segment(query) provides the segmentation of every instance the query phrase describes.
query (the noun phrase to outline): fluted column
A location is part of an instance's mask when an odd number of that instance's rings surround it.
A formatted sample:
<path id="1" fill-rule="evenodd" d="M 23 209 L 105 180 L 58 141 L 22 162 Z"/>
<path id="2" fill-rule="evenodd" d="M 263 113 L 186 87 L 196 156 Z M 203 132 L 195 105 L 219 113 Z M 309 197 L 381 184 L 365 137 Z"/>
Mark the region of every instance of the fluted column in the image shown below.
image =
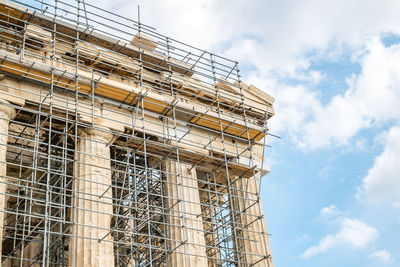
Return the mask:
<path id="1" fill-rule="evenodd" d="M 172 225 L 168 228 L 169 238 L 172 239 L 170 245 L 172 252 L 168 260 L 170 266 L 186 267 L 197 266 L 207 266 L 206 252 L 202 218 L 197 178 L 196 171 L 193 169 L 190 173 L 189 166 L 172 161 L 167 161 L 166 166 L 167 176 L 168 206 L 171 210 L 168 223 Z"/>
<path id="2" fill-rule="evenodd" d="M 9 106 L 7 101 L 0 99 L 0 265 L 1 263 L 2 248 L 3 226 L 4 216 L 5 212 L 4 212 L 6 205 L 5 201 L 6 201 L 5 195 L 7 186 L 6 187 L 7 178 L 6 180 L 7 170 L 6 157 L 7 149 L 8 133 L 9 125 L 9 121 L 13 119 L 16 114 L 15 109 Z"/>
<path id="3" fill-rule="evenodd" d="M 219 204 L 218 202 L 219 196 L 213 192 L 209 192 L 205 190 L 201 190 L 200 195 L 201 203 L 206 207 L 202 209 L 203 223 L 203 227 L 205 231 L 205 242 L 208 247 L 206 249 L 206 253 L 208 257 L 208 267 L 217 267 L 220 259 L 220 252 L 218 246 L 219 239 L 216 227 L 215 214 L 215 207 Z"/>
<path id="4" fill-rule="evenodd" d="M 72 228 L 69 249 L 69 266 L 82 267 L 96 267 L 105 266 L 110 267 L 114 266 L 114 256 L 112 239 L 110 231 L 110 226 L 113 212 L 112 199 L 110 152 L 110 148 L 107 144 L 111 139 L 112 135 L 103 131 L 88 129 L 80 131 L 80 139 L 78 143 L 77 154 L 77 175 L 74 187 L 76 200 L 73 203 L 72 219 L 75 224 Z"/>
<path id="5" fill-rule="evenodd" d="M 261 203 L 258 193 L 259 176 L 247 178 L 238 179 L 233 186 L 236 187 L 237 195 L 234 199 L 234 204 L 236 201 L 236 207 L 240 213 L 239 216 L 243 236 L 238 245 L 242 247 L 238 250 L 244 251 L 244 258 L 248 266 L 255 264 L 254 266 L 264 266 L 273 267 L 270 248 L 269 240 Z"/>

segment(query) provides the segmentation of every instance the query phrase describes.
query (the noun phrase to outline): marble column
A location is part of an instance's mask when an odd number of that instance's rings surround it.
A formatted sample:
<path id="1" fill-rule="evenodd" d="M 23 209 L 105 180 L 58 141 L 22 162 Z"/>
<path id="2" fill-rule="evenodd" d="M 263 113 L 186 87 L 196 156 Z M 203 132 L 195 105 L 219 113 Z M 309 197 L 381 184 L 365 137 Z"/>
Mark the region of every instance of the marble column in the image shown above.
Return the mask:
<path id="1" fill-rule="evenodd" d="M 8 136 L 9 122 L 15 117 L 16 113 L 14 108 L 10 107 L 8 102 L 4 100 L 0 99 L 0 264 L 1 262 L 2 248 L 3 226 L 4 219 L 5 215 L 4 211 L 6 207 L 6 202 L 5 204 L 6 199 L 5 195 L 7 186 L 6 184 L 7 180 L 6 176 L 7 174 L 7 167 L 6 160 L 7 146 Z"/>
<path id="2" fill-rule="evenodd" d="M 256 264 L 253 266 L 264 266 L 273 267 L 270 248 L 269 240 L 261 203 L 257 203 L 259 199 L 258 190 L 259 177 L 257 175 L 256 177 L 244 178 L 237 180 L 233 186 L 237 188 L 237 194 L 234 198 L 234 202 L 236 207 L 240 213 L 239 217 L 242 230 L 242 239 L 239 243 L 239 246 L 242 246 L 240 250 L 244 252 L 244 259 L 247 265 Z"/>
<path id="3" fill-rule="evenodd" d="M 33 260 L 41 253 L 42 247 L 41 241 L 43 240 L 43 236 L 36 236 L 25 246 L 24 251 L 23 258 L 24 260 L 22 266 L 25 267 L 40 267 L 41 265 L 40 261 L 33 263 Z"/>
<path id="4" fill-rule="evenodd" d="M 171 210 L 168 222 L 172 225 L 168 228 L 169 238 L 173 240 L 169 242 L 172 252 L 168 259 L 169 266 L 187 267 L 194 266 L 206 266 L 208 265 L 206 252 L 202 218 L 196 170 L 189 171 L 189 166 L 172 161 L 166 161 L 167 181 L 168 206 Z"/>
<path id="5" fill-rule="evenodd" d="M 216 267 L 220 261 L 220 252 L 218 246 L 219 239 L 216 227 L 215 214 L 215 209 L 219 202 L 219 196 L 213 192 L 208 192 L 205 190 L 200 190 L 200 199 L 201 203 L 206 207 L 202 209 L 203 223 L 203 227 L 205 231 L 205 242 L 208 247 L 206 249 L 206 253 L 208 257 L 208 267 Z"/>
<path id="6" fill-rule="evenodd" d="M 79 138 L 77 152 L 77 165 L 76 178 L 74 186 L 76 200 L 73 200 L 72 221 L 76 224 L 72 226 L 69 248 L 69 266 L 82 267 L 96 267 L 105 266 L 110 267 L 114 266 L 114 255 L 112 239 L 110 228 L 113 211 L 111 179 L 110 147 L 106 145 L 112 138 L 112 134 L 98 130 L 86 129 L 79 132 Z"/>

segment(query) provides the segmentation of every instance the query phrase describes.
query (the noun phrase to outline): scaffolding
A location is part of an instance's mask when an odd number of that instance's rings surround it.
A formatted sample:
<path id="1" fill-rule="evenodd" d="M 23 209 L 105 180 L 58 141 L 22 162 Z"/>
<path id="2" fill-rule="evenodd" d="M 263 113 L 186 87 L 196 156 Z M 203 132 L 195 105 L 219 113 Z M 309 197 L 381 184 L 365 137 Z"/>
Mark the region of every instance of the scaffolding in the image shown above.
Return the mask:
<path id="1" fill-rule="evenodd" d="M 274 114 L 272 97 L 255 87 L 242 82 L 238 63 L 157 33 L 155 29 L 140 22 L 114 14 L 87 2 L 42 1 L 0 1 L 0 245 L 1 267 L 25 266 L 91 266 L 273 266 L 259 189 L 260 178 L 268 172 L 263 156 L 268 119 Z"/>

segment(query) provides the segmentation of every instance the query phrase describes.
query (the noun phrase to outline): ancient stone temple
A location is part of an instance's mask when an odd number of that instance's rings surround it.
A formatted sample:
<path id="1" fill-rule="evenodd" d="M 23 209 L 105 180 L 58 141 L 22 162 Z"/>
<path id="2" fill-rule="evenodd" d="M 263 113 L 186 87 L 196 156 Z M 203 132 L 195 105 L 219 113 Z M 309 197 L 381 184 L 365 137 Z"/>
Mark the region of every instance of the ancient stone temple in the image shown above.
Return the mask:
<path id="1" fill-rule="evenodd" d="M 269 172 L 263 156 L 268 119 L 274 115 L 273 98 L 261 90 L 242 81 L 238 63 L 183 43 L 155 32 L 154 28 L 81 1 L 1 1 L 0 6 L 0 235 L 1 267 L 25 266 L 73 266 L 77 267 L 146 266 L 273 266 L 267 230 L 259 193 L 260 178 Z"/>

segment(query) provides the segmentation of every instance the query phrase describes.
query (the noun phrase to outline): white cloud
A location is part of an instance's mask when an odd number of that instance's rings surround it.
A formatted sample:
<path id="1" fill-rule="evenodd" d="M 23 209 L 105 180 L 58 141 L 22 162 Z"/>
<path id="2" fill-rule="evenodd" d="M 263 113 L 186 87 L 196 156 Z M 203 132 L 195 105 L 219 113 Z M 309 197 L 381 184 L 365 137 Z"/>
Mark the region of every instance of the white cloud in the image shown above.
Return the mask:
<path id="1" fill-rule="evenodd" d="M 336 234 L 332 234 L 328 235 L 321 239 L 318 245 L 309 248 L 299 257 L 306 259 L 321 253 L 325 252 L 331 248 L 340 246 L 354 248 L 363 248 L 374 241 L 378 236 L 378 231 L 374 228 L 368 225 L 364 222 L 356 219 L 344 218 L 341 223 L 341 228 Z"/>
<path id="2" fill-rule="evenodd" d="M 336 216 L 340 213 L 339 209 L 334 205 L 330 205 L 330 206 L 322 208 L 320 211 L 320 217 L 324 219 Z"/>
<path id="3" fill-rule="evenodd" d="M 329 49 L 329 53 L 337 55 L 334 51 L 340 50 L 344 47 L 362 47 L 366 41 L 373 36 L 388 32 L 399 33 L 397 13 L 400 9 L 400 3 L 392 1 L 389 6 L 383 6 L 373 0 L 360 2 L 355 0 L 324 1 L 312 0 L 299 2 L 294 0 L 280 1 L 259 1 L 255 0 L 244 2 L 236 1 L 222 2 L 219 9 L 215 10 L 221 18 L 227 18 L 225 13 L 229 14 L 225 24 L 224 30 L 231 31 L 230 27 L 235 32 L 230 34 L 235 41 L 232 47 L 232 56 L 240 55 L 240 61 L 254 63 L 262 71 L 274 69 L 293 73 L 297 70 L 307 68 L 310 62 L 310 51 L 318 51 L 316 55 Z M 249 19 L 243 18 L 245 13 L 249 14 Z"/>
<path id="4" fill-rule="evenodd" d="M 364 137 L 362 137 L 358 139 L 355 142 L 355 148 L 358 150 L 365 150 L 366 148 L 367 139 Z"/>
<path id="5" fill-rule="evenodd" d="M 362 184 L 358 189 L 357 198 L 361 200 L 365 199 L 370 203 L 374 204 L 387 203 L 392 203 L 393 207 L 396 207 L 400 201 L 400 176 L 399 172 L 400 160 L 400 127 L 393 127 L 387 132 L 381 135 L 379 139 L 383 143 L 384 147 L 383 153 L 376 157 L 372 168 L 368 172 L 367 176 L 362 180 Z"/>
<path id="6" fill-rule="evenodd" d="M 386 250 L 378 250 L 374 252 L 370 255 L 370 258 L 375 259 L 376 259 L 381 262 L 385 264 L 391 263 L 393 260 L 393 259 L 390 253 Z"/>
<path id="7" fill-rule="evenodd" d="M 298 243 L 302 243 L 309 240 L 310 238 L 311 237 L 306 234 L 304 234 L 302 235 L 297 237 L 296 240 Z"/>
<path id="8" fill-rule="evenodd" d="M 379 38 L 374 38 L 366 46 L 362 54 L 358 56 L 361 69 L 360 75 L 350 75 L 347 80 L 347 90 L 342 94 L 335 95 L 327 104 L 323 105 L 321 99 L 321 92 L 310 89 L 309 84 L 290 86 L 275 81 L 270 77 L 260 77 L 256 75 L 249 77 L 254 84 L 268 84 L 268 90 L 276 99 L 275 105 L 276 115 L 270 122 L 270 127 L 273 131 L 282 132 L 305 150 L 309 150 L 333 145 L 342 146 L 352 145 L 356 149 L 362 149 L 365 140 L 355 137 L 360 130 L 372 127 L 378 127 L 386 122 L 392 121 L 396 122 L 400 121 L 400 64 L 400 45 L 393 45 L 386 47 Z M 309 73 L 310 79 L 316 74 Z"/>
<path id="9" fill-rule="evenodd" d="M 400 59 L 400 45 L 396 45 L 389 47 L 385 47 L 379 39 L 374 39 L 368 46 L 366 54 L 361 62 L 362 71 L 360 75 L 349 80 L 349 89 L 342 95 L 337 95 L 325 106 L 318 105 L 314 108 L 315 118 L 309 121 L 304 123 L 304 134 L 300 144 L 304 147 L 311 148 L 323 147 L 332 144 L 344 145 L 348 144 L 350 138 L 354 137 L 361 129 L 377 125 L 390 120 L 399 120 L 400 116 L 400 66 L 398 63 Z"/>
<path id="10" fill-rule="evenodd" d="M 293 86 L 280 86 L 281 90 L 277 90 L 274 96 L 276 100 L 276 116 L 271 120 L 270 125 L 273 131 L 286 132 L 285 135 L 290 135 L 293 140 L 298 141 L 299 135 L 303 128 L 304 122 L 315 115 L 315 107 L 320 105 L 318 93 L 312 91 L 306 87 L 301 85 Z"/>

